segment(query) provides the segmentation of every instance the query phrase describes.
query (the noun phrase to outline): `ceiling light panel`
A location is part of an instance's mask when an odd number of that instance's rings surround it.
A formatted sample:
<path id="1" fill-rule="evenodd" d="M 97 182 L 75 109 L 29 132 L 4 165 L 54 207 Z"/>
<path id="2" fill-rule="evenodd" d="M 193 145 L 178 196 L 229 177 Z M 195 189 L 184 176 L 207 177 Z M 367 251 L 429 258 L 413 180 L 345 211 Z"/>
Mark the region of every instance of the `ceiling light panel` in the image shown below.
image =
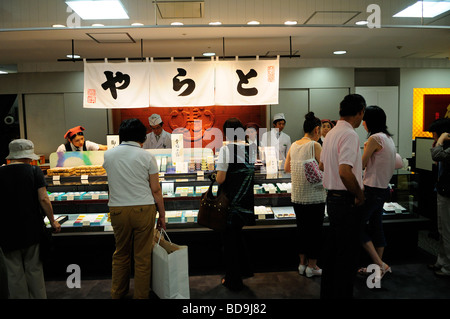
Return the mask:
<path id="1" fill-rule="evenodd" d="M 420 17 L 428 18 L 432 18 L 450 10 L 450 2 L 446 1 L 417 1 L 416 3 L 408 7 L 394 15 L 393 17 L 409 17 L 422 18 Z"/>
<path id="2" fill-rule="evenodd" d="M 121 2 L 118 0 L 111 0 L 105 1 L 101 0 L 99 1 L 66 1 L 66 4 L 74 11 L 84 20 L 92 20 L 115 19 L 129 19 L 129 17 Z"/>

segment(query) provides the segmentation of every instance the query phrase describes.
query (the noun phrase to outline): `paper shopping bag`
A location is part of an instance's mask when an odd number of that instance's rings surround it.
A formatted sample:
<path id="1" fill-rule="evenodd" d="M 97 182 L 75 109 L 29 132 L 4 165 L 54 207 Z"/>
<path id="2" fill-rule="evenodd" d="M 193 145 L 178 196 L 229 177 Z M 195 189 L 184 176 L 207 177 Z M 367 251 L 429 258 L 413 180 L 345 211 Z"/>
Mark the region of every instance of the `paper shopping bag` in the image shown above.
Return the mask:
<path id="1" fill-rule="evenodd" d="M 161 239 L 156 242 L 153 248 L 152 259 L 152 289 L 157 296 L 162 299 L 190 299 L 188 265 L 188 247 L 174 244 L 170 240 L 166 241 L 160 233 L 159 235 Z"/>

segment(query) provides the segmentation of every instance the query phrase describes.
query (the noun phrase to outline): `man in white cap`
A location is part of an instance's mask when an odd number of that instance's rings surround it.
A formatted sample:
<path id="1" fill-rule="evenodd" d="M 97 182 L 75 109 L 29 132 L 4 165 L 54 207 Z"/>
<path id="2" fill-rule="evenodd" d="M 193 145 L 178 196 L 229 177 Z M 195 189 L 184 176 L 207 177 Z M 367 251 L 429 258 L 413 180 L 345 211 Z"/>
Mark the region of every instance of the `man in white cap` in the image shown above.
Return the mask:
<path id="1" fill-rule="evenodd" d="M 34 145 L 30 140 L 22 139 L 16 139 L 9 143 L 9 155 L 5 158 L 10 160 L 9 164 L 0 167 L 0 200 L 2 204 L 0 228 L 0 247 L 4 255 L 8 279 L 9 299 L 46 299 L 45 283 L 42 262 L 40 258 L 40 240 L 43 229 L 43 220 L 44 216 L 41 212 L 40 207 L 48 218 L 55 233 L 59 232 L 62 228 L 54 218 L 52 206 L 47 193 L 44 175 L 39 167 L 30 165 L 31 161 L 39 158 L 34 152 Z"/>
<path id="2" fill-rule="evenodd" d="M 282 132 L 286 124 L 286 121 L 284 113 L 278 113 L 274 115 L 273 122 L 273 127 L 269 132 L 265 132 L 262 136 L 260 145 L 263 147 L 270 146 L 274 146 L 277 151 L 277 160 L 281 160 L 283 167 L 288 152 L 291 145 L 291 141 L 290 136 Z"/>
<path id="3" fill-rule="evenodd" d="M 149 122 L 152 132 L 146 135 L 146 140 L 143 145 L 143 149 L 163 149 L 168 148 L 168 149 L 172 148 L 171 143 L 171 134 L 167 132 L 163 128 L 163 122 L 159 114 L 153 114 L 148 118 Z"/>

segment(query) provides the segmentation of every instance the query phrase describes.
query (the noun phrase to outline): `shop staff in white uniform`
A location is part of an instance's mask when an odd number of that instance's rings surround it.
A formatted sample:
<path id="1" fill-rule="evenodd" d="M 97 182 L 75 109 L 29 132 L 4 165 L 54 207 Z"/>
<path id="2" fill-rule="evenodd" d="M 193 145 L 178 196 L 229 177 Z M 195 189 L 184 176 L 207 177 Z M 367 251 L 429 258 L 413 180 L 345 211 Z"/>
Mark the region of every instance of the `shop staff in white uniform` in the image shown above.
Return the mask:
<path id="1" fill-rule="evenodd" d="M 61 144 L 57 149 L 57 152 L 84 151 L 89 151 L 108 150 L 106 145 L 99 144 L 86 140 L 85 139 L 83 132 L 85 128 L 81 126 L 77 126 L 68 130 L 64 136 L 67 141 L 65 144 Z"/>
<path id="2" fill-rule="evenodd" d="M 163 129 L 163 123 L 160 115 L 156 114 L 152 114 L 149 118 L 149 122 L 152 132 L 147 134 L 145 143 L 143 145 L 143 149 L 162 149 L 171 148 L 171 134 L 167 132 Z"/>
<path id="3" fill-rule="evenodd" d="M 282 163 L 283 167 L 289 149 L 291 145 L 291 141 L 290 136 L 282 132 L 285 126 L 286 122 L 284 113 L 278 113 L 274 115 L 273 122 L 273 127 L 270 132 L 265 132 L 261 139 L 261 146 L 263 147 L 270 146 L 274 146 L 277 151 L 278 149 L 277 156 L 277 160 L 281 160 L 284 162 Z"/>

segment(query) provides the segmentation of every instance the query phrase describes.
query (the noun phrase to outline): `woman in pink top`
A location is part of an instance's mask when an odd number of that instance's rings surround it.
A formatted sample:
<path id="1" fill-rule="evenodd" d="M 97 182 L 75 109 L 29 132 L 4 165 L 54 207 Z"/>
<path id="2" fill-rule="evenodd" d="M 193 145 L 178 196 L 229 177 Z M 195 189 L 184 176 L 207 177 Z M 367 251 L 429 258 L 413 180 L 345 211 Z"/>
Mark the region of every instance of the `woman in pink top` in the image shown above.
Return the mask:
<path id="1" fill-rule="evenodd" d="M 386 272 L 391 272 L 391 268 L 382 261 L 383 252 L 386 245 L 382 222 L 383 206 L 389 195 L 389 189 L 388 184 L 394 172 L 396 160 L 396 148 L 386 125 L 386 114 L 379 106 L 368 106 L 365 111 L 363 121 L 363 125 L 370 136 L 364 146 L 364 150 L 362 158 L 363 169 L 365 168 L 363 180 L 365 197 L 364 216 L 364 222 L 361 237 L 363 246 L 374 263 L 379 265 L 382 277 Z M 365 272 L 364 267 L 360 271 Z"/>

